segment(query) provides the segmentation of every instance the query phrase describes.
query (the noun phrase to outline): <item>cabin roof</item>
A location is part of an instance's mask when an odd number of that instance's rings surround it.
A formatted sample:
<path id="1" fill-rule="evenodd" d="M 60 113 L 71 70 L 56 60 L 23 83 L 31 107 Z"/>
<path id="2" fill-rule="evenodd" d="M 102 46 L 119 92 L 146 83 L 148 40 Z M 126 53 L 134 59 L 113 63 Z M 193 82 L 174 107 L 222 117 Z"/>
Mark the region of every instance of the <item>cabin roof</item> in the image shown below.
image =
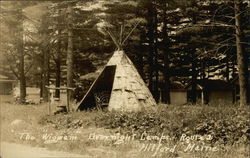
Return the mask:
<path id="1" fill-rule="evenodd" d="M 197 80 L 197 89 L 203 89 L 215 91 L 218 90 L 232 90 L 232 84 L 230 84 L 227 82 L 223 80 L 210 80 L 207 79 L 203 80 Z M 190 89 L 192 84 L 190 81 L 186 87 L 186 89 Z"/>
<path id="2" fill-rule="evenodd" d="M 4 80 L 8 79 L 8 77 L 3 75 L 0 75 L 0 81 L 2 79 L 6 79 Z"/>
<path id="3" fill-rule="evenodd" d="M 237 74 L 237 76 L 233 78 L 230 82 L 230 84 L 239 84 L 239 76 Z M 248 79 L 248 83 L 250 83 L 250 70 L 249 72 Z"/>
<path id="4" fill-rule="evenodd" d="M 0 82 L 6 82 L 4 83 L 9 82 L 16 82 L 16 80 L 10 79 L 9 78 L 9 77 L 2 75 L 0 75 Z"/>
<path id="5" fill-rule="evenodd" d="M 96 79 L 98 77 L 99 73 L 100 72 L 93 72 L 80 76 L 80 80 L 88 80 L 92 81 Z"/>
<path id="6" fill-rule="evenodd" d="M 186 91 L 185 85 L 179 81 L 172 81 L 170 85 L 170 90 L 173 91 Z M 164 86 L 164 84 L 165 83 L 161 82 L 160 81 L 159 86 Z"/>
<path id="7" fill-rule="evenodd" d="M 172 90 L 185 90 L 185 88 L 184 84 L 183 84 L 180 82 L 174 81 L 176 82 L 172 82 L 170 88 Z"/>

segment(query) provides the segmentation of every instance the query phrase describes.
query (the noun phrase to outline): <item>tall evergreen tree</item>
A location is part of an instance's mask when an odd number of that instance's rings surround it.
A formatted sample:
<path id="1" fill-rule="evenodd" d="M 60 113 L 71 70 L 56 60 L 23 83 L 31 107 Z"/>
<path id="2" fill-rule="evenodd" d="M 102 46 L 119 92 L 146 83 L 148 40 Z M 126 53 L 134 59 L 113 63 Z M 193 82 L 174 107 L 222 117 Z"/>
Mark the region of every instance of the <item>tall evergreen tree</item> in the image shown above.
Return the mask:
<path id="1" fill-rule="evenodd" d="M 244 33 L 242 23 L 242 16 L 243 8 L 242 10 L 243 2 L 242 0 L 236 1 L 237 0 L 234 1 L 235 19 L 235 27 L 236 39 L 237 57 L 237 61 L 239 72 L 239 77 L 240 95 L 240 104 L 241 106 L 245 105 L 250 104 L 250 99 L 249 101 L 250 95 L 249 89 L 248 86 L 248 58 L 247 53 L 244 47 Z"/>

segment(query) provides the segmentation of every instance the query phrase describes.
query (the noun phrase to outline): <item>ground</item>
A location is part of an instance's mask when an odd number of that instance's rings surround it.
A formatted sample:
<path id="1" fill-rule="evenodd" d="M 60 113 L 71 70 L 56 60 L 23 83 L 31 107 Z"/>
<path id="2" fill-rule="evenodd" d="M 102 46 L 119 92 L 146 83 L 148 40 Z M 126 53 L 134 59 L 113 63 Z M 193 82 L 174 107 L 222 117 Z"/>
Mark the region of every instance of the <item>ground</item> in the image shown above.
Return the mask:
<path id="1" fill-rule="evenodd" d="M 72 154 L 65 152 L 51 151 L 44 149 L 46 148 L 31 147 L 26 145 L 22 145 L 13 143 L 2 142 L 1 145 L 1 156 L 5 158 L 27 158 L 27 155 L 29 158 L 46 157 L 65 157 L 78 158 L 82 158 L 87 157 L 82 155 L 76 154 Z"/>
<path id="2" fill-rule="evenodd" d="M 231 145 L 218 142 L 215 144 L 207 144 L 202 141 L 197 141 L 192 139 L 200 139 L 194 136 L 190 137 L 183 135 L 179 138 L 179 141 L 175 141 L 171 138 L 172 134 L 163 134 L 157 131 L 160 125 L 156 125 L 156 122 L 152 122 L 152 129 L 156 129 L 156 132 L 151 135 L 146 135 L 142 132 L 136 135 L 134 140 L 132 134 L 127 134 L 123 132 L 126 128 L 131 128 L 125 123 L 131 123 L 125 121 L 118 128 L 112 125 L 112 128 L 107 128 L 110 124 L 115 123 L 119 125 L 120 117 L 134 120 L 134 116 L 128 117 L 118 113 L 114 115 L 107 112 L 97 111 L 73 112 L 69 114 L 62 114 L 55 116 L 48 116 L 48 104 L 21 105 L 12 103 L 1 103 L 1 156 L 4 156 L 3 148 L 9 155 L 11 151 L 18 150 L 14 153 L 19 154 L 14 158 L 18 158 L 23 155 L 32 153 L 38 157 L 50 157 L 54 156 L 59 157 L 62 155 L 72 157 L 76 155 L 80 157 L 111 158 L 142 157 L 170 157 L 187 158 L 191 157 L 226 158 L 245 158 L 249 156 L 249 144 L 246 140 L 242 140 L 243 144 L 237 144 Z M 172 126 L 168 130 L 178 132 L 178 129 L 172 129 L 176 123 L 186 124 L 184 119 L 188 118 L 189 122 L 200 117 L 197 113 L 210 113 L 215 107 L 210 107 L 208 111 L 202 107 L 177 107 L 172 107 L 168 107 L 166 115 L 167 120 Z M 233 112 L 235 120 L 242 117 L 242 113 L 238 113 L 236 108 Z M 202 118 L 210 123 L 214 116 L 211 115 L 212 118 Z M 187 117 L 191 113 L 195 114 L 194 119 Z M 220 114 L 220 112 L 217 112 L 220 118 L 229 113 Z M 164 144 L 159 143 L 159 138 L 163 137 Z M 142 128 L 146 133 L 147 126 L 137 128 Z M 243 131 L 244 127 L 237 127 Z M 209 135 L 203 139 L 210 139 Z M 102 120 L 108 118 L 110 116 L 110 120 Z M 143 124 L 139 120 L 137 124 Z M 231 129 L 235 133 L 237 129 Z M 243 122 L 241 126 L 246 126 Z M 12 157 L 7 155 L 5 158 Z M 204 128 L 202 126 L 198 128 Z M 219 129 L 224 130 L 218 127 Z"/>

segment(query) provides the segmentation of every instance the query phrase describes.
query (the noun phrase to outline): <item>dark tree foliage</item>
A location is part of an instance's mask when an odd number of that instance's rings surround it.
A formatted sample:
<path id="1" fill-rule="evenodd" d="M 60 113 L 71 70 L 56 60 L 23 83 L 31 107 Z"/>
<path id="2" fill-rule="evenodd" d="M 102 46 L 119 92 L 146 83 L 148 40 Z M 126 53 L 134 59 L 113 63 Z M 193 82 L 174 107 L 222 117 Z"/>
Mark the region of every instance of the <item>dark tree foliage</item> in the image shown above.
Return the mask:
<path id="1" fill-rule="evenodd" d="M 9 67 L 16 76 L 26 76 L 30 74 L 35 74 L 27 81 L 29 85 L 36 78 L 42 78 L 43 82 L 40 86 L 42 87 L 43 97 L 47 99 L 46 85 L 53 84 L 57 87 L 67 84 L 68 87 L 75 87 L 81 80 L 81 76 L 98 70 L 103 67 L 115 49 L 123 49 L 129 56 L 148 85 L 152 93 L 156 100 L 169 104 L 171 103 L 170 97 L 171 85 L 175 82 L 180 82 L 185 85 L 191 85 L 191 91 L 189 99 L 192 103 L 196 103 L 197 99 L 197 82 L 200 80 L 219 79 L 227 81 L 229 85 L 236 82 L 238 77 L 241 97 L 240 104 L 244 105 L 249 103 L 248 77 L 249 59 L 249 53 L 250 49 L 248 41 L 250 36 L 249 26 L 249 1 L 209 0 L 144 0 L 104 1 L 85 1 L 74 0 L 70 1 L 37 2 L 29 5 L 33 6 L 46 4 L 47 8 L 44 12 L 44 15 L 39 23 L 39 28 L 37 32 L 40 36 L 32 34 L 31 37 L 39 40 L 22 43 L 21 29 L 15 32 L 20 34 L 14 43 L 10 42 L 19 54 L 19 59 L 20 63 L 18 64 L 19 70 Z M 25 49 L 33 50 L 38 49 L 36 57 L 25 58 L 27 51 L 21 51 Z M 22 67 L 28 68 L 32 60 L 37 61 L 35 65 L 30 69 L 30 73 L 25 74 Z M 6 20 L 9 26 L 17 25 L 21 26 L 20 20 L 11 20 Z M 10 15 L 21 16 L 21 12 L 17 12 L 13 11 Z M 57 89 L 56 97 L 60 98 L 60 93 Z M 42 70 L 35 73 L 32 73 L 39 68 Z M 7 48 L 8 44 L 1 43 Z M 23 87 L 27 84 L 22 82 Z"/>

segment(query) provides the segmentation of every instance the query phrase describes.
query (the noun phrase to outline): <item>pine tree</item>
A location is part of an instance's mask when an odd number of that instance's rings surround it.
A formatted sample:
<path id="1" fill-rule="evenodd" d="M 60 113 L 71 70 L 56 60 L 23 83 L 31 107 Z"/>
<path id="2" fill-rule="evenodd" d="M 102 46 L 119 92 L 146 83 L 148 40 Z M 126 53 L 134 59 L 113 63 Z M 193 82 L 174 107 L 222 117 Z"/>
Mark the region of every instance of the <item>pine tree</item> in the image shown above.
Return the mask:
<path id="1" fill-rule="evenodd" d="M 239 77 L 240 95 L 240 104 L 241 106 L 246 105 L 250 103 L 249 98 L 250 93 L 248 87 L 248 58 L 247 53 L 244 47 L 244 33 L 242 25 L 242 20 L 241 22 L 242 16 L 241 18 L 243 10 L 242 8 L 243 2 L 242 0 L 239 1 L 234 1 L 235 19 L 235 25 L 236 39 L 237 57 L 237 63 L 239 71 Z"/>

